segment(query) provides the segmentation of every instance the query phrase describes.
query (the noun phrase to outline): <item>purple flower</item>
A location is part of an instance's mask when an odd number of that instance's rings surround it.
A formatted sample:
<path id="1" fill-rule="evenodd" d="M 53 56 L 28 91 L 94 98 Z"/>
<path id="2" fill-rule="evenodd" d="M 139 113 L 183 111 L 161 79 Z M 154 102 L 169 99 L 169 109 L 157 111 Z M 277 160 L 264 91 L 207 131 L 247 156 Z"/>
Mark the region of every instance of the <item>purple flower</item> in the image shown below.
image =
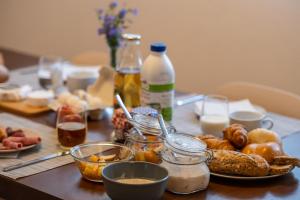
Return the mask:
<path id="1" fill-rule="evenodd" d="M 101 35 L 105 33 L 105 29 L 103 28 L 99 28 L 98 30 L 98 34 Z"/>
<path id="2" fill-rule="evenodd" d="M 116 1 L 114 1 L 110 3 L 109 7 L 112 9 L 116 8 L 118 6 L 118 2 Z"/>
<path id="3" fill-rule="evenodd" d="M 119 15 L 120 18 L 124 18 L 127 12 L 127 9 L 124 9 L 124 8 L 120 10 Z"/>
<path id="4" fill-rule="evenodd" d="M 111 28 L 108 32 L 108 37 L 115 37 L 119 35 L 119 29 L 115 27 Z"/>
<path id="5" fill-rule="evenodd" d="M 137 13 L 137 9 L 128 9 L 124 6 L 123 8 L 119 9 L 117 9 L 118 5 L 118 1 L 113 1 L 109 4 L 109 8 L 107 10 L 99 9 L 97 10 L 97 14 L 98 18 L 101 23 L 101 28 L 98 29 L 98 34 L 101 35 L 105 35 L 108 42 L 109 46 L 118 46 L 118 45 L 121 35 L 131 22 L 131 20 L 126 18 L 128 14 L 131 14 L 136 15 Z"/>
<path id="6" fill-rule="evenodd" d="M 104 20 L 104 26 L 107 27 L 108 26 L 109 27 L 113 25 L 115 18 L 115 16 L 111 15 L 105 15 Z"/>

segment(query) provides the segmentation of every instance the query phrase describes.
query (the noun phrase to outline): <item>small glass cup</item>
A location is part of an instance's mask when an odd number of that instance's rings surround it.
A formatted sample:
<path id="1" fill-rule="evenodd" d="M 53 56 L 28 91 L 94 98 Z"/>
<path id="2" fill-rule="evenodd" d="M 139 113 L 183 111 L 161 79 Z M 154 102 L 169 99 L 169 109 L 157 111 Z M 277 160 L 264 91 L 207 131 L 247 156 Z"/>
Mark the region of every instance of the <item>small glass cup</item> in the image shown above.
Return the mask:
<path id="1" fill-rule="evenodd" d="M 60 107 L 58 111 L 57 118 L 57 126 L 56 124 L 57 130 L 58 139 L 60 146 L 64 149 L 68 149 L 79 144 L 80 144 L 84 143 L 86 138 L 87 132 L 87 118 L 86 113 L 87 112 L 82 109 L 76 109 L 69 106 L 63 105 L 65 106 Z"/>
<path id="2" fill-rule="evenodd" d="M 209 95 L 204 98 L 204 99 L 202 107 L 202 114 L 200 120 L 201 128 L 204 134 L 210 134 L 214 135 L 218 137 L 222 137 L 222 133 L 223 129 L 229 125 L 229 107 L 228 100 L 225 96 L 215 95 Z"/>
<path id="3" fill-rule="evenodd" d="M 63 86 L 63 60 L 61 57 L 49 56 L 42 56 L 39 61 L 38 76 L 41 87 L 45 89 L 50 89 L 54 90 L 54 91 Z"/>

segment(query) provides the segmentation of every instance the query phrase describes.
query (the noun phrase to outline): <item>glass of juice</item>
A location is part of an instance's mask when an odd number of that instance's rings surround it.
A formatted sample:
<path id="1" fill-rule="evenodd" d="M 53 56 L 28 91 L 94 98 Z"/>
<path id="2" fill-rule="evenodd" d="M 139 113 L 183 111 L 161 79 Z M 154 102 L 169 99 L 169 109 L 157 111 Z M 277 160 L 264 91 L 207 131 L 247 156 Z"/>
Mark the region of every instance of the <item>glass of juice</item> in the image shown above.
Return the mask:
<path id="1" fill-rule="evenodd" d="M 218 95 L 207 95 L 204 99 L 202 106 L 202 114 L 200 120 L 201 128 L 204 134 L 211 134 L 218 137 L 222 137 L 222 133 L 223 129 L 229 125 L 229 115 L 228 117 L 229 107 L 228 100 L 226 97 Z"/>
<path id="2" fill-rule="evenodd" d="M 64 105 L 58 109 L 57 118 L 57 126 L 56 124 L 57 130 L 58 139 L 60 146 L 64 149 L 68 149 L 79 144 L 80 144 L 84 143 L 86 138 L 87 132 L 87 121 L 86 112 L 82 109 L 76 109 L 66 105 Z"/>

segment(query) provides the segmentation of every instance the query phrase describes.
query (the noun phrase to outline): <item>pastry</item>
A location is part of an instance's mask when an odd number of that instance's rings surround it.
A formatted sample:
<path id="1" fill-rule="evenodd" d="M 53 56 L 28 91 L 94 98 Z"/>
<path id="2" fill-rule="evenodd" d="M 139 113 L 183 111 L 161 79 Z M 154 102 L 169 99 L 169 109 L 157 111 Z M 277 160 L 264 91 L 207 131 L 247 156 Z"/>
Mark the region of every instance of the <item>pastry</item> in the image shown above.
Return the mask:
<path id="1" fill-rule="evenodd" d="M 255 144 L 249 144 L 242 149 L 242 153 L 249 154 L 256 154 L 261 156 L 267 160 L 270 164 L 272 162 L 275 156 L 280 156 L 284 154 L 280 145 L 274 142 L 267 142 L 269 143 Z"/>
<path id="2" fill-rule="evenodd" d="M 270 167 L 269 174 L 272 175 L 277 175 L 289 173 L 294 167 L 293 165 L 270 165 Z"/>
<path id="3" fill-rule="evenodd" d="M 248 133 L 248 143 L 259 143 L 275 142 L 281 145 L 282 143 L 282 142 L 279 136 L 276 132 L 262 128 L 258 128 L 253 130 L 249 132 Z"/>
<path id="4" fill-rule="evenodd" d="M 223 130 L 223 137 L 231 142 L 233 146 L 239 149 L 243 148 L 247 143 L 248 141 L 247 132 L 242 125 L 238 124 L 233 124 Z"/>
<path id="5" fill-rule="evenodd" d="M 212 135 L 200 135 L 202 136 L 198 136 L 198 138 L 205 142 L 207 144 L 207 148 L 212 149 L 216 149 L 229 150 L 233 150 L 235 149 L 233 145 L 227 140 L 226 140 L 219 138 L 216 137 Z"/>
<path id="6" fill-rule="evenodd" d="M 269 165 L 265 159 L 258 155 L 250 154 L 249 155 L 234 151 L 222 150 L 213 150 L 213 158 L 210 162 L 209 165 L 209 169 L 213 172 L 224 174 L 238 175 L 247 176 L 264 176 L 268 175 L 269 171 Z"/>
<path id="7" fill-rule="evenodd" d="M 298 158 L 285 155 L 281 155 L 283 156 L 275 156 L 272 162 L 272 165 L 291 165 L 295 166 L 300 167 L 300 159 L 298 159 Z"/>

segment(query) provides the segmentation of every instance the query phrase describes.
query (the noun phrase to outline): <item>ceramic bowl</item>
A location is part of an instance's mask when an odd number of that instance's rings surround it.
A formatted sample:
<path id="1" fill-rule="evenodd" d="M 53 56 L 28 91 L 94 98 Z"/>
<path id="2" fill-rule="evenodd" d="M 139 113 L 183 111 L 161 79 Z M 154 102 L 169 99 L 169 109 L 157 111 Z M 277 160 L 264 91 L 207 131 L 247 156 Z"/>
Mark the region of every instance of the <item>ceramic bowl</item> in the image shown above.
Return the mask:
<path id="1" fill-rule="evenodd" d="M 102 171 L 103 179 L 104 186 L 108 195 L 112 199 L 116 200 L 127 199 L 133 199 L 152 200 L 161 199 L 163 195 L 167 185 L 168 177 L 168 172 L 165 168 L 153 163 L 145 162 L 131 161 L 129 162 L 123 162 L 111 164 L 106 166 Z M 120 180 L 127 180 L 130 179 L 134 182 L 128 183 L 120 182 Z M 141 178 L 143 180 L 149 180 L 145 183 L 140 182 Z"/>

